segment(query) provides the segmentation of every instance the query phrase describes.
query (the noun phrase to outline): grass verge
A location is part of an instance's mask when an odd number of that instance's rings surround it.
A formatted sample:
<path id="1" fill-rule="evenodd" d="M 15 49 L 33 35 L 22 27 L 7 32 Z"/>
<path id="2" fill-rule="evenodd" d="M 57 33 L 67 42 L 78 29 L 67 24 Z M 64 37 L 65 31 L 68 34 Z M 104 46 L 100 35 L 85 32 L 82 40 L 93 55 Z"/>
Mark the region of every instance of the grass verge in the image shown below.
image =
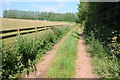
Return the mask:
<path id="1" fill-rule="evenodd" d="M 65 41 L 61 44 L 56 53 L 56 57 L 52 60 L 52 63 L 50 67 L 48 72 L 48 76 L 51 78 L 70 78 L 74 72 L 75 70 L 75 62 L 77 50 L 78 36 L 77 31 L 71 31 L 73 32 L 69 35 L 68 36 Z"/>

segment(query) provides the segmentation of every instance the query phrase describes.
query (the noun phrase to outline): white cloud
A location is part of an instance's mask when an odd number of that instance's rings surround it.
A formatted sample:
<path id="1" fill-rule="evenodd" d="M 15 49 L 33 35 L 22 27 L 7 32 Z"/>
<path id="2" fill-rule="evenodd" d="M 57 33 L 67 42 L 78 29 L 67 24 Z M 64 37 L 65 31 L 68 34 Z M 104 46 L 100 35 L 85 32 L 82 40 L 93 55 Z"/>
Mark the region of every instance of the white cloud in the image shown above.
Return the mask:
<path id="1" fill-rule="evenodd" d="M 4 2 L 1 4 L 5 5 L 9 5 L 13 3 L 9 2 Z"/>
<path id="2" fill-rule="evenodd" d="M 56 7 L 52 6 L 43 5 L 39 7 L 43 10 L 41 11 L 52 12 L 50 11 L 55 12 L 58 10 Z"/>
<path id="3" fill-rule="evenodd" d="M 8 9 L 6 10 L 10 10 L 10 8 L 5 8 L 7 9 L 3 9 L 5 10 Z"/>
<path id="4" fill-rule="evenodd" d="M 56 0 L 59 2 L 63 2 L 67 0 L 65 0 Z"/>
<path id="5" fill-rule="evenodd" d="M 48 12 L 58 12 L 60 8 L 64 7 L 65 6 L 64 2 L 59 2 L 59 3 L 55 5 L 50 5 L 52 6 L 48 5 L 42 5 L 36 4 L 32 4 L 33 7 L 36 7 L 43 11 Z"/>
<path id="6" fill-rule="evenodd" d="M 57 5 L 55 6 L 58 7 L 64 7 L 66 5 L 62 2 Z"/>

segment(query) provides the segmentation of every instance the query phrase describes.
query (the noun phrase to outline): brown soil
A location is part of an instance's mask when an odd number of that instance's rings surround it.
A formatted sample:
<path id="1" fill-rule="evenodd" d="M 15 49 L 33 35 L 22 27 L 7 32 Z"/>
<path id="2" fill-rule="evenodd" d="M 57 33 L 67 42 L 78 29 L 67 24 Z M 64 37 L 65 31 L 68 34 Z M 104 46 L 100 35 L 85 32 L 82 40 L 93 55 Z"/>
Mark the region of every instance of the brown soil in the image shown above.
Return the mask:
<path id="1" fill-rule="evenodd" d="M 47 72 L 51 62 L 52 58 L 54 58 L 56 51 L 59 46 L 66 38 L 71 32 L 72 31 L 75 29 L 74 27 L 74 29 L 67 33 L 68 34 L 64 36 L 58 43 L 54 45 L 52 49 L 46 53 L 42 59 L 43 59 L 43 60 L 35 65 L 36 67 L 36 72 L 32 72 L 26 77 L 29 78 L 49 78 L 47 76 Z"/>
<path id="2" fill-rule="evenodd" d="M 96 78 L 96 75 L 94 74 L 93 73 L 92 67 L 90 63 L 91 59 L 87 52 L 86 47 L 84 44 L 84 41 L 82 36 L 81 36 L 78 42 L 78 50 L 76 62 L 75 75 L 72 77 L 77 78 Z"/>

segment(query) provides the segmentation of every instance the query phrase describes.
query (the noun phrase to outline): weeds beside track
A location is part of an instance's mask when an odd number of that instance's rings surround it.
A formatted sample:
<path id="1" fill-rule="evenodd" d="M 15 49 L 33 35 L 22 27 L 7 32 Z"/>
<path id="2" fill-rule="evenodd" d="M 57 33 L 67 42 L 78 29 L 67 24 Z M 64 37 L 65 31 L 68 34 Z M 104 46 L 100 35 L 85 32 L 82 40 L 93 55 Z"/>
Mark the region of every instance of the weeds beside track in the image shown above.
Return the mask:
<path id="1" fill-rule="evenodd" d="M 2 51 L 3 51 L 2 55 L 3 57 L 2 62 L 4 63 L 2 69 L 3 69 L 2 74 L 3 79 L 9 79 L 13 78 L 11 79 L 19 78 L 23 76 L 24 74 L 28 74 L 30 70 L 31 71 L 35 69 L 35 66 L 34 66 L 37 61 L 39 61 L 39 58 L 44 55 L 47 50 L 50 50 L 53 45 L 63 36 L 71 29 L 75 26 L 72 27 L 63 27 L 59 28 L 55 27 L 51 29 L 51 30 L 44 33 L 45 34 L 40 34 L 37 40 L 30 40 L 30 38 L 25 38 L 25 37 L 23 38 L 19 36 L 14 45 L 10 45 L 12 47 L 8 47 L 9 45 L 3 45 L 3 47 Z M 22 74 L 23 72 L 23 75 Z"/>

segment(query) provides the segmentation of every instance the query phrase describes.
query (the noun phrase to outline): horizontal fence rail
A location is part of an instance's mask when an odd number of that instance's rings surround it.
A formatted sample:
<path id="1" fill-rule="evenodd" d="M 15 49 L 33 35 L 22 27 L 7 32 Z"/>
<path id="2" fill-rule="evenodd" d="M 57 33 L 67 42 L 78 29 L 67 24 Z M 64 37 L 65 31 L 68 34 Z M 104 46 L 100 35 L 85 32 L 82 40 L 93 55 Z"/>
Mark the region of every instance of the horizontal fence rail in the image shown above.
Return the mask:
<path id="1" fill-rule="evenodd" d="M 17 31 L 17 29 L 12 29 L 14 30 L 6 30 L 0 31 L 0 33 L 4 34 L 2 33 L 8 33 Z"/>
<path id="2" fill-rule="evenodd" d="M 28 28 L 18 29 L 20 28 L 16 29 L 8 30 L 4 30 L 0 31 L 0 35 L 1 33 L 2 35 L 0 38 L 0 39 L 4 39 L 17 36 L 18 35 L 22 35 L 30 33 L 36 33 L 37 36 L 37 32 L 42 31 L 48 30 L 50 28 L 56 26 L 62 26 L 67 25 L 65 24 L 63 25 L 56 25 L 46 26 L 36 27 Z M 13 34 L 7 34 L 9 33 L 15 33 Z M 31 30 L 33 31 L 28 31 Z M 25 31 L 27 32 L 24 32 Z"/>

